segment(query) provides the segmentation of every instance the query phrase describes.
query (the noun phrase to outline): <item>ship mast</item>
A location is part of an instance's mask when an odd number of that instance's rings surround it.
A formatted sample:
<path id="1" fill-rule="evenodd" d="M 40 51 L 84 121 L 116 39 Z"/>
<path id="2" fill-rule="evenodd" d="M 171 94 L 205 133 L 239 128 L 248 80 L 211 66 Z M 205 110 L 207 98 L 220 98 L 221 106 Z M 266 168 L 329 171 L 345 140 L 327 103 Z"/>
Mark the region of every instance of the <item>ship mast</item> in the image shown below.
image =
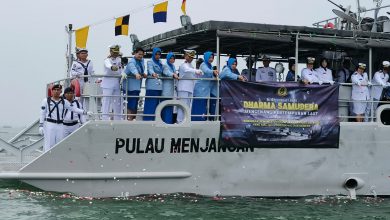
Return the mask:
<path id="1" fill-rule="evenodd" d="M 66 59 L 67 61 L 67 67 L 66 76 L 64 77 L 69 78 L 70 76 L 70 71 L 73 60 L 72 49 L 73 32 L 74 32 L 72 23 L 71 25 L 70 23 L 69 25 L 65 27 L 65 31 L 67 32 L 68 36 L 68 43 Z"/>

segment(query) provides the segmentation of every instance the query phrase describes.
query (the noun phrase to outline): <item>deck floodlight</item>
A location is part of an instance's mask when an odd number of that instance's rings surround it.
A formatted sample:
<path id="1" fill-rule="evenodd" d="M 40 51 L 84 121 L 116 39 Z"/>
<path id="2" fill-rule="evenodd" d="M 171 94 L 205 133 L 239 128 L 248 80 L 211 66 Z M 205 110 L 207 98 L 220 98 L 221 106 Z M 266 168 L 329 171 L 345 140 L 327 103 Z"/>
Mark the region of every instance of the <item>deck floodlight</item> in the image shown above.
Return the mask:
<path id="1" fill-rule="evenodd" d="M 138 36 L 135 34 L 130 34 L 130 38 L 132 43 L 134 44 L 138 42 L 139 42 Z"/>
<path id="2" fill-rule="evenodd" d="M 184 28 L 186 29 L 190 29 L 192 26 L 191 18 L 187 15 L 183 15 L 181 16 L 180 17 L 181 23 Z"/>

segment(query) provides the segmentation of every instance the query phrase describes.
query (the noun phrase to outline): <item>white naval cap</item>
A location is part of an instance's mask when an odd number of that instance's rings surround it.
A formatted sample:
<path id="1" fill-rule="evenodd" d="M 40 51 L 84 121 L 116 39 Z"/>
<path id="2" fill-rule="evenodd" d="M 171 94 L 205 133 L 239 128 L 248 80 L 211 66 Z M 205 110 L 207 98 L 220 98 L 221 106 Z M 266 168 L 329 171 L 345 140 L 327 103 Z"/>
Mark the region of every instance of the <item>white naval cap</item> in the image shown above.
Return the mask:
<path id="1" fill-rule="evenodd" d="M 313 57 L 307 57 L 307 64 L 314 64 L 314 63 L 316 59 Z"/>
<path id="2" fill-rule="evenodd" d="M 362 69 L 366 69 L 366 64 L 363 63 L 359 63 L 358 66 L 358 68 Z"/>
<path id="3" fill-rule="evenodd" d="M 85 48 L 76 47 L 76 54 L 83 52 L 89 53 L 87 52 L 89 51 Z"/>
<path id="4" fill-rule="evenodd" d="M 388 61 L 383 61 L 382 65 L 384 65 L 382 66 L 386 68 L 390 67 L 390 62 Z"/>
<path id="5" fill-rule="evenodd" d="M 195 58 L 196 56 L 196 51 L 194 50 L 190 50 L 186 49 L 185 48 L 184 53 L 188 55 L 192 58 Z"/>
<path id="6" fill-rule="evenodd" d="M 116 53 L 120 53 L 120 50 L 121 46 L 119 45 L 113 44 L 115 45 L 110 45 L 109 47 L 110 51 Z"/>

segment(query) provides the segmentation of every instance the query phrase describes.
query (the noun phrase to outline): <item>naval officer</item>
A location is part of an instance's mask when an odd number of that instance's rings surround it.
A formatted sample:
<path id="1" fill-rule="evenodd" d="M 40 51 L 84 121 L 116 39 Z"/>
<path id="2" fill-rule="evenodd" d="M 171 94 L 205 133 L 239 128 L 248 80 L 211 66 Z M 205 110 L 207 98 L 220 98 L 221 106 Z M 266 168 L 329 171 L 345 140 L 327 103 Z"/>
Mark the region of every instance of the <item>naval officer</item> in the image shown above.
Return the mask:
<path id="1" fill-rule="evenodd" d="M 328 83 L 332 85 L 334 84 L 332 72 L 332 70 L 328 68 L 328 62 L 326 58 L 322 58 L 320 62 L 320 67 L 315 70 L 317 78 L 318 78 L 319 82 Z"/>
<path id="2" fill-rule="evenodd" d="M 374 103 L 374 107 L 373 110 L 375 111 L 378 105 L 381 98 L 382 92 L 383 92 L 383 88 L 385 88 L 389 86 L 389 81 L 388 83 L 389 78 L 390 62 L 388 61 L 383 61 L 382 65 L 383 69 L 375 73 L 372 81 L 373 85 L 371 88 L 371 94 L 373 98 Z"/>
<path id="3" fill-rule="evenodd" d="M 77 60 L 74 61 L 70 72 L 70 76 L 78 78 L 79 83 L 81 92 L 79 93 L 83 94 L 84 92 L 85 83 L 87 83 L 91 81 L 89 77 L 90 76 L 94 74 L 94 70 L 92 61 L 88 59 L 88 50 L 85 48 L 76 48 L 76 54 Z M 82 98 L 80 101 L 87 110 L 88 108 L 88 98 Z"/>
<path id="4" fill-rule="evenodd" d="M 277 82 L 277 77 L 275 68 L 269 67 L 270 63 L 270 57 L 266 55 L 265 54 L 262 58 L 263 63 L 263 67 L 259 67 L 256 73 L 256 82 Z"/>
<path id="5" fill-rule="evenodd" d="M 370 100 L 370 95 L 368 86 L 371 84 L 369 81 L 367 73 L 365 72 L 366 66 L 366 64 L 360 62 L 357 71 L 352 75 L 351 79 L 353 84 L 352 89 L 353 111 L 353 112 L 356 116 L 356 121 L 359 122 L 363 122 L 365 115 L 368 115 L 369 108 L 368 106 L 368 102 L 366 101 Z"/>
<path id="6" fill-rule="evenodd" d="M 194 50 L 184 50 L 184 57 L 185 61 L 179 68 L 179 78 L 177 90 L 178 92 L 178 99 L 180 100 L 191 109 L 192 105 L 192 100 L 195 82 L 195 78 L 202 75 L 202 71 L 194 68 L 192 64 L 193 60 L 196 56 L 196 51 Z M 178 108 L 177 113 L 177 122 L 180 123 L 184 121 L 184 112 L 182 108 Z"/>
<path id="7" fill-rule="evenodd" d="M 114 120 L 120 120 L 123 118 L 121 109 L 122 105 L 120 94 L 120 78 L 114 76 L 121 76 L 122 70 L 121 58 L 119 57 L 120 53 L 120 45 L 113 45 L 109 47 L 110 51 L 109 57 L 105 59 L 104 64 L 104 70 L 105 78 L 104 76 L 101 83 L 101 87 L 103 91 L 102 106 L 102 120 L 109 120 L 110 106 L 112 107 L 114 115 Z"/>
<path id="8" fill-rule="evenodd" d="M 322 81 L 319 81 L 317 77 L 316 73 L 314 69 L 314 66 L 315 58 L 311 57 L 309 57 L 308 56 L 306 64 L 308 66 L 302 70 L 301 75 L 302 81 L 306 84 L 310 84 L 317 83 L 322 84 Z"/>
<path id="9" fill-rule="evenodd" d="M 93 112 L 87 112 L 70 103 L 66 100 L 61 97 L 62 87 L 59 83 L 52 86 L 51 90 L 52 96 L 44 99 L 41 106 L 41 112 L 39 124 L 39 133 L 44 136 L 44 150 L 46 151 L 50 150 L 53 146 L 59 142 L 64 138 L 63 123 L 63 117 L 66 110 L 74 112 L 77 114 L 87 114 L 91 116 Z"/>
<path id="10" fill-rule="evenodd" d="M 63 126 L 64 134 L 64 138 L 71 134 L 72 133 L 80 127 L 80 125 L 84 124 L 86 121 L 85 116 L 82 114 L 78 114 L 74 112 L 67 109 L 66 108 L 64 114 L 63 118 L 63 122 L 64 128 Z M 75 106 L 80 109 L 84 109 L 83 108 L 80 102 L 74 98 L 74 93 L 73 88 L 69 87 L 64 90 L 64 95 L 65 99 L 71 103 L 71 105 Z"/>

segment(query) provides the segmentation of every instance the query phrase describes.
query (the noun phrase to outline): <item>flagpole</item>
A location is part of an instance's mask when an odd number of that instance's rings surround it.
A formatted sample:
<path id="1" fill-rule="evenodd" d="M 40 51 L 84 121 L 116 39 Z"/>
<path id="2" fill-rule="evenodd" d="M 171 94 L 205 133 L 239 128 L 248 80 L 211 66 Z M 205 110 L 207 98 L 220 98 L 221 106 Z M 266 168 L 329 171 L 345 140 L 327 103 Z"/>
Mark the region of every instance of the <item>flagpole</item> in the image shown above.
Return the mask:
<path id="1" fill-rule="evenodd" d="M 73 25 L 71 24 L 69 24 L 67 28 L 66 26 L 66 30 L 68 34 L 68 41 L 69 39 L 68 46 L 67 63 L 67 69 L 66 78 L 68 78 L 70 77 L 70 73 L 71 67 L 73 61 L 72 48 L 73 37 L 72 36 L 74 31 L 73 30 Z"/>

